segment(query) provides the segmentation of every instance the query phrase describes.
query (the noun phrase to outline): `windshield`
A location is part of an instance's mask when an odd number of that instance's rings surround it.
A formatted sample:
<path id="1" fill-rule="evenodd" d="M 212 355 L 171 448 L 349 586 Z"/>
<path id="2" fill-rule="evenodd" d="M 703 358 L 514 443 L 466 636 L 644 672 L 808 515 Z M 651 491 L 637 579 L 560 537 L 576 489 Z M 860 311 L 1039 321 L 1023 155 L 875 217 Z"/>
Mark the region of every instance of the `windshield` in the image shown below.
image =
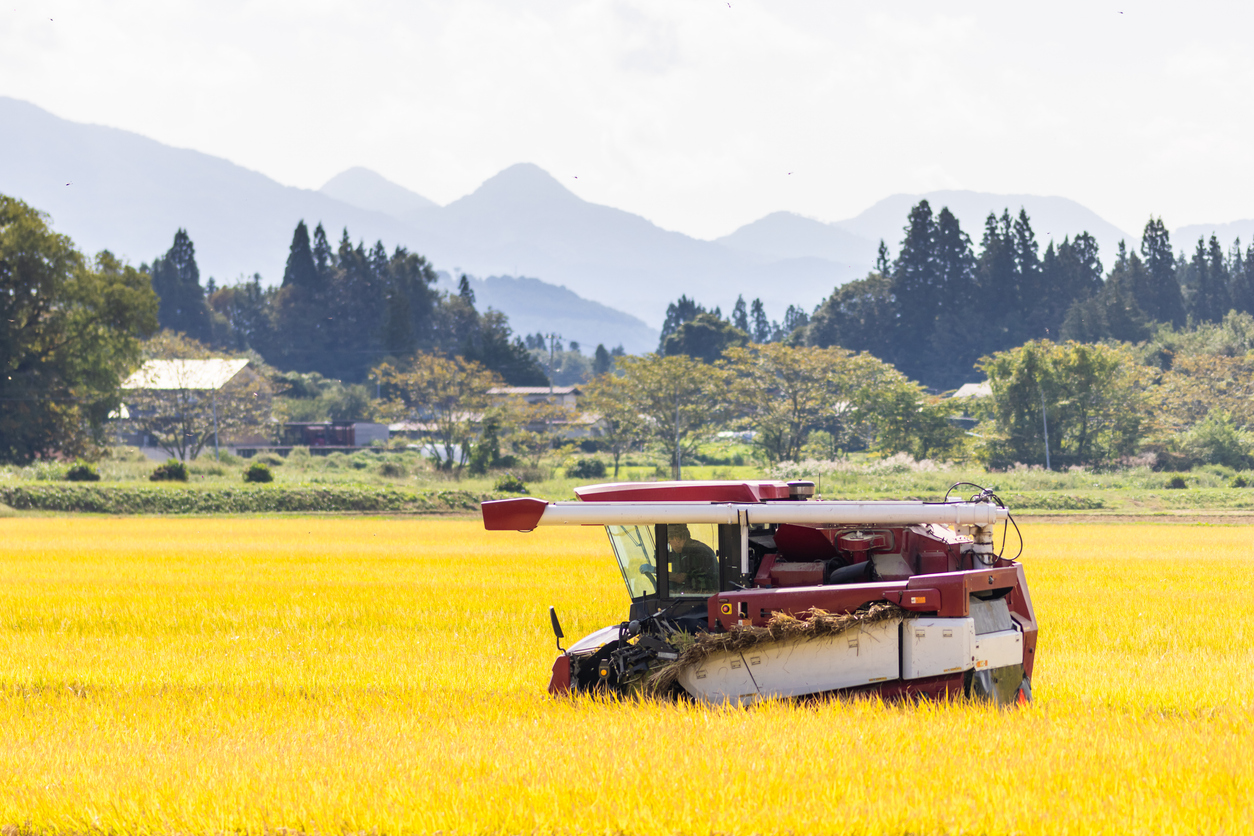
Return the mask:
<path id="1" fill-rule="evenodd" d="M 656 550 L 653 526 L 646 525 L 630 526 L 611 526 L 606 527 L 613 548 L 629 592 L 633 600 L 656 592 L 656 572 L 654 564 Z"/>

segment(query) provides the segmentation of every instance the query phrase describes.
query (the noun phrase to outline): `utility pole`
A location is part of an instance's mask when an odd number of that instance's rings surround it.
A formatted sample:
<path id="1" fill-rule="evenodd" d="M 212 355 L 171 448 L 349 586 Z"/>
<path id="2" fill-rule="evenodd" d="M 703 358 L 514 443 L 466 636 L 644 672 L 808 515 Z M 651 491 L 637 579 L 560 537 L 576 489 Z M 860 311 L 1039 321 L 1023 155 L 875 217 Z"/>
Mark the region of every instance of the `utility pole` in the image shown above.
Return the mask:
<path id="1" fill-rule="evenodd" d="M 218 422 L 216 408 L 216 389 L 212 391 L 212 405 L 214 425 L 214 435 L 215 457 L 215 461 L 220 461 L 218 435 Z"/>
<path id="2" fill-rule="evenodd" d="M 554 387 L 554 374 L 555 352 L 557 341 L 561 339 L 561 334 L 550 333 L 544 336 L 548 337 L 549 345 L 549 368 L 548 368 L 550 403 L 552 403 L 552 399 Z"/>
<path id="3" fill-rule="evenodd" d="M 676 476 L 677 480 L 682 481 L 682 456 L 680 442 L 679 401 L 676 395 L 675 410 L 675 446 Z"/>

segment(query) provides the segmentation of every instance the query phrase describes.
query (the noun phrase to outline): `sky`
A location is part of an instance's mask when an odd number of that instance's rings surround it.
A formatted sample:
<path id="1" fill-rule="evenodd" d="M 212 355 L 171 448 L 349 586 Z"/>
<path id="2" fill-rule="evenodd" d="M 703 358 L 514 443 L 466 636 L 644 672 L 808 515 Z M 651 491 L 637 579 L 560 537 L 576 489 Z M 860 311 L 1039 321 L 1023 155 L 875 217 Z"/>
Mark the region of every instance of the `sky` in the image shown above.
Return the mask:
<path id="1" fill-rule="evenodd" d="M 1254 111 L 1248 96 L 1254 85 L 1254 4 L 1197 2 L 892 3 L 779 0 L 353 0 L 6 0 L 1 0 L 0 91 L 72 120 L 113 126 L 228 159 L 290 185 L 315 189 L 343 169 L 360 164 L 439 203 L 449 203 L 513 162 L 536 162 L 584 199 L 641 214 L 661 226 L 705 239 L 723 235 L 772 211 L 789 210 L 828 222 L 851 217 L 885 196 L 944 188 L 1064 196 L 1081 202 L 1124 230 L 1139 230 L 1152 213 L 1173 227 L 1254 217 Z"/>

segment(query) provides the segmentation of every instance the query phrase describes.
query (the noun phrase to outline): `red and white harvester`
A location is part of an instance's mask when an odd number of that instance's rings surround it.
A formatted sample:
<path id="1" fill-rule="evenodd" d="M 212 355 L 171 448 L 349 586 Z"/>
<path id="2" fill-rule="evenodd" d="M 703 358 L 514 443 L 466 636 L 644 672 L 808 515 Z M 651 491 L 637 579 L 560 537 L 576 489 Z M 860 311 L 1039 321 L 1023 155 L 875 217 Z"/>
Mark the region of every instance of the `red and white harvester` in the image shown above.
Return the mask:
<path id="1" fill-rule="evenodd" d="M 997 546 L 994 527 L 1014 521 L 992 491 L 981 490 L 965 501 L 817 501 L 812 482 L 729 481 L 603 484 L 576 489 L 579 502 L 549 502 L 527 497 L 485 502 L 481 508 L 486 529 L 529 531 L 547 525 L 604 525 L 632 602 L 627 621 L 597 631 L 562 650 L 562 633 L 555 611 L 549 610 L 561 654 L 553 666 L 549 692 L 674 693 L 713 703 L 750 703 L 761 699 L 835 693 L 974 698 L 1009 706 L 1030 700 L 1037 625 L 1022 565 L 1004 556 L 1005 530 Z"/>

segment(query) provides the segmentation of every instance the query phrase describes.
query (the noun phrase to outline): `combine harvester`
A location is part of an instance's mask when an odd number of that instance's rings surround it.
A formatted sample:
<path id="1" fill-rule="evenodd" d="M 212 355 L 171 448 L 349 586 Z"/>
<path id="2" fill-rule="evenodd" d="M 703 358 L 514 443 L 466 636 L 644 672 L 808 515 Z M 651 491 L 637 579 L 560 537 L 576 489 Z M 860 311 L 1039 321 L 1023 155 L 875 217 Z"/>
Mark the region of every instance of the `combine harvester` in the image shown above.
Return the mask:
<path id="1" fill-rule="evenodd" d="M 709 703 L 750 703 L 762 699 L 833 693 L 975 698 L 1005 705 L 1029 702 L 1037 626 L 1022 566 L 995 547 L 994 528 L 1010 519 L 1006 507 L 985 489 L 965 501 L 931 503 L 912 501 L 815 501 L 813 482 L 746 481 L 605 484 L 575 489 L 580 501 L 550 503 L 530 497 L 484 502 L 482 509 L 486 529 L 528 531 L 546 525 L 604 525 L 632 601 L 628 620 L 593 633 L 563 650 L 557 613 L 549 611 L 561 654 L 554 664 L 549 692 L 682 693 Z"/>

